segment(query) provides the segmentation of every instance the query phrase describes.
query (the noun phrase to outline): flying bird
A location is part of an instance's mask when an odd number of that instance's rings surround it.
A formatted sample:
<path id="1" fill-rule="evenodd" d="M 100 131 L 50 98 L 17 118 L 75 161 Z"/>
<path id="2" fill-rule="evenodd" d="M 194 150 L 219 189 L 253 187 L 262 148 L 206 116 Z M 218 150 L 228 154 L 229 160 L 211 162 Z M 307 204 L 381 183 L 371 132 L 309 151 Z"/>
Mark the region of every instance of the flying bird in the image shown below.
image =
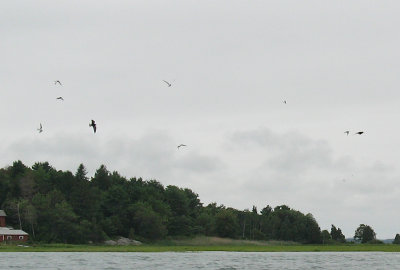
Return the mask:
<path id="1" fill-rule="evenodd" d="M 163 80 L 168 86 L 169 87 L 171 87 L 173 85 L 167 81 Z"/>
<path id="2" fill-rule="evenodd" d="M 57 83 L 62 86 L 62 83 L 58 80 L 57 80 L 53 83 L 55 83 L 56 86 L 57 84 Z"/>
<path id="3" fill-rule="evenodd" d="M 95 134 L 96 132 L 96 124 L 94 120 L 91 120 L 91 124 L 90 122 L 89 127 L 93 127 L 93 130 Z"/>
<path id="4" fill-rule="evenodd" d="M 43 131 L 42 125 L 40 122 L 40 127 L 37 129 L 39 133 L 42 133 Z"/>
<path id="5" fill-rule="evenodd" d="M 57 97 L 56 99 L 64 101 L 63 97 L 59 96 L 61 97 Z"/>
<path id="6" fill-rule="evenodd" d="M 361 135 L 365 132 L 362 131 L 358 131 L 360 132 L 356 132 L 355 135 Z"/>
<path id="7" fill-rule="evenodd" d="M 182 144 L 181 144 L 177 146 L 178 150 L 180 147 L 186 146 L 188 145 Z"/>
<path id="8" fill-rule="evenodd" d="M 347 133 L 345 134 L 349 135 L 350 131 L 346 131 L 343 133 Z"/>
<path id="9" fill-rule="evenodd" d="M 285 100 L 282 102 L 285 104 L 287 104 L 287 101 Z"/>

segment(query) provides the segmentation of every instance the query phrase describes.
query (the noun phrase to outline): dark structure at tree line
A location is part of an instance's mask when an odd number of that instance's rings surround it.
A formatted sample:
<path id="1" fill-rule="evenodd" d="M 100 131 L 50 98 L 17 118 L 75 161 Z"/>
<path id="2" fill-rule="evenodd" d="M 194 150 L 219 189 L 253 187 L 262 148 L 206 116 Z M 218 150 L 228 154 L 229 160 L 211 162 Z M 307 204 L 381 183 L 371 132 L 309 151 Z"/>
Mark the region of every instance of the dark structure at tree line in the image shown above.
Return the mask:
<path id="1" fill-rule="evenodd" d="M 87 178 L 85 167 L 81 164 L 74 175 L 69 171 L 58 171 L 50 166 L 48 162 L 34 164 L 31 168 L 27 167 L 20 161 L 15 161 L 11 167 L 0 169 L 0 208 L 7 212 L 9 223 L 19 226 L 20 219 L 22 228 L 30 234 L 30 238 L 35 241 L 73 243 L 101 242 L 106 239 L 121 236 L 150 241 L 164 238 L 168 236 L 184 236 L 201 235 L 260 240 L 281 240 L 305 243 L 321 243 L 328 239 L 340 242 L 345 239 L 339 228 L 332 225 L 331 233 L 326 231 L 322 232 L 316 221 L 311 214 L 303 214 L 284 205 L 273 208 L 267 206 L 258 212 L 256 207 L 242 211 L 212 203 L 204 207 L 193 190 L 171 186 L 166 187 L 154 180 L 144 181 L 140 178 L 127 179 L 114 172 L 109 172 L 103 164 L 91 179 Z"/>

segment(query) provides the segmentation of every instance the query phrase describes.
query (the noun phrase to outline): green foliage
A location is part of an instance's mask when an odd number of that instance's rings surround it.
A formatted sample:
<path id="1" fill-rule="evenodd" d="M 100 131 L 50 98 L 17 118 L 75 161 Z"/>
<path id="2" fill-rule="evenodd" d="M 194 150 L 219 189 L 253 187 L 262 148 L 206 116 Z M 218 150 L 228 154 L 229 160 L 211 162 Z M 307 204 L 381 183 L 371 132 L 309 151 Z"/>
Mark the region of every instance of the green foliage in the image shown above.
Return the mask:
<path id="1" fill-rule="evenodd" d="M 131 228 L 129 232 L 129 237 L 128 235 L 129 239 L 134 239 L 135 237 L 135 232 L 134 228 Z"/>
<path id="2" fill-rule="evenodd" d="M 30 234 L 30 239 L 34 241 L 53 243 L 86 243 L 90 241 L 95 243 L 120 236 L 140 239 L 146 241 L 154 241 L 171 236 L 191 236 L 199 235 L 216 236 L 254 240 L 276 240 L 295 241 L 305 243 L 319 243 L 328 236 L 325 231 L 321 234 L 320 228 L 311 214 L 305 215 L 284 205 L 275 207 L 265 206 L 259 213 L 256 206 L 249 210 L 241 211 L 213 203 L 203 206 L 197 194 L 188 188 L 180 188 L 172 185 L 165 188 L 161 183 L 154 180 L 145 181 L 140 178 L 125 179 L 117 172 L 110 173 L 105 166 L 101 165 L 92 178 L 87 177 L 85 165 L 80 164 L 75 174 L 68 171 L 58 171 L 47 162 L 37 162 L 30 169 L 20 161 L 15 161 L 12 166 L 0 170 L 0 208 L 7 212 L 7 224 L 19 228 L 21 220 L 22 229 Z M 329 234 L 341 239 L 342 235 L 339 228 Z"/>
<path id="3" fill-rule="evenodd" d="M 215 233 L 215 219 L 211 214 L 206 211 L 203 211 L 197 218 L 195 224 L 202 230 L 197 232 L 199 233 L 197 234 L 203 234 L 208 236 L 210 235 L 214 235 Z"/>
<path id="4" fill-rule="evenodd" d="M 375 239 L 368 241 L 367 244 L 371 244 L 375 245 L 380 244 L 384 244 L 384 242 L 380 240 L 376 239 Z"/>
<path id="5" fill-rule="evenodd" d="M 261 210 L 261 214 L 264 216 L 268 216 L 272 211 L 272 209 L 269 205 L 265 207 Z"/>
<path id="6" fill-rule="evenodd" d="M 362 243 L 366 243 L 376 239 L 376 235 L 374 231 L 370 226 L 362 224 L 360 224 L 360 226 L 356 229 L 355 233 L 354 238 L 356 241 L 360 241 Z"/>
<path id="7" fill-rule="evenodd" d="M 393 244 L 400 244 L 400 235 L 398 234 L 397 233 L 394 239 Z"/>
<path id="8" fill-rule="evenodd" d="M 11 188 L 9 175 L 7 173 L 4 169 L 1 169 L 0 172 L 0 206 L 4 204 L 4 203 L 7 198 L 7 196 L 10 192 L 10 188 Z"/>
<path id="9" fill-rule="evenodd" d="M 20 175 L 24 174 L 24 173 L 27 169 L 27 167 L 19 160 L 12 163 L 14 164 L 9 168 L 11 177 L 14 178 L 15 178 Z"/>
<path id="10" fill-rule="evenodd" d="M 102 190 L 107 190 L 111 185 L 111 179 L 110 174 L 105 165 L 101 165 L 99 169 L 95 172 L 94 178 L 91 179 L 92 184 Z"/>
<path id="11" fill-rule="evenodd" d="M 342 243 L 346 242 L 345 237 L 342 232 L 340 228 L 336 228 L 332 223 L 331 227 L 331 231 L 330 234 L 332 239 L 337 242 Z"/>
<path id="12" fill-rule="evenodd" d="M 149 205 L 145 203 L 140 202 L 133 205 L 134 213 L 133 220 L 135 225 L 134 229 L 137 234 L 143 238 L 152 240 L 161 239 L 166 236 L 167 232 L 166 228 L 162 221 L 161 217 L 154 212 Z"/>
<path id="13" fill-rule="evenodd" d="M 235 238 L 237 234 L 237 217 L 235 213 L 232 209 L 223 209 L 215 216 L 216 220 L 216 231 L 219 237 L 226 237 Z"/>
<path id="14" fill-rule="evenodd" d="M 196 238 L 192 241 L 181 244 L 177 241 L 162 241 L 150 244 L 146 244 L 135 246 L 86 245 L 56 244 L 36 244 L 27 248 L 16 245 L 0 245 L 0 252 L 185 252 L 192 251 L 196 252 L 203 251 L 217 251 L 240 252 L 314 252 L 318 251 L 323 252 L 400 252 L 400 245 L 373 245 L 369 244 L 347 245 L 302 245 L 284 242 L 265 242 L 261 245 L 250 241 L 246 242 L 242 240 L 232 240 L 222 239 L 221 243 L 210 244 L 206 238 L 205 244 L 198 242 Z"/>
<path id="15" fill-rule="evenodd" d="M 329 244 L 333 242 L 332 239 L 331 235 L 327 230 L 323 230 L 321 233 L 322 241 L 323 244 Z"/>
<path id="16" fill-rule="evenodd" d="M 305 243 L 322 243 L 322 238 L 320 229 L 317 223 L 311 214 L 304 215 L 303 213 L 292 209 L 285 205 L 281 205 L 274 208 L 273 210 L 268 206 L 263 209 L 259 218 L 259 230 L 264 236 L 263 240 L 273 239 L 278 240 L 293 241 Z M 250 238 L 254 240 L 258 238 Z"/>

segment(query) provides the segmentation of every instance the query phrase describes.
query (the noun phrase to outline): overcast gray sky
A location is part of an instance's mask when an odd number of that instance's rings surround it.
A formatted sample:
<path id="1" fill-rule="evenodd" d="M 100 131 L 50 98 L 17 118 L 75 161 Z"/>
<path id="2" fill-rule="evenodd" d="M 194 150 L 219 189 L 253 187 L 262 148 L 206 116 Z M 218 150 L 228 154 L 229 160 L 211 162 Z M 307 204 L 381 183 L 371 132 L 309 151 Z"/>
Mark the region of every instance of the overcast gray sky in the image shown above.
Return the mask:
<path id="1" fill-rule="evenodd" d="M 0 4 L 0 118 L 2 129 L 0 166 L 4 167 L 19 159 L 29 166 L 38 161 L 47 161 L 57 169 L 75 171 L 81 162 L 86 166 L 91 177 L 102 163 L 111 171 L 119 171 L 123 176 L 157 180 L 164 184 L 190 188 L 197 193 L 204 204 L 215 202 L 242 210 L 256 205 L 260 210 L 267 205 L 275 206 L 285 204 L 304 213 L 312 213 L 322 228 L 330 230 L 331 223 L 340 228 L 350 238 L 360 223 L 371 225 L 379 238 L 393 238 L 400 230 L 399 145 L 400 85 L 400 21 L 398 1 L 330 1 L 146 0 L 13 1 L 7 0 Z M 95 135 L 88 125 L 91 118 L 96 120 L 98 131 Z M 177 145 L 182 143 L 189 145 L 177 151 Z M 173 87 L 167 87 L 163 80 L 171 81 Z M 36 132 L 42 122 L 44 133 Z M 54 80 L 60 80 L 64 86 L 55 85 Z M 358 131 L 366 131 L 360 136 L 353 134 Z M 64 102 L 55 99 L 63 95 Z"/>

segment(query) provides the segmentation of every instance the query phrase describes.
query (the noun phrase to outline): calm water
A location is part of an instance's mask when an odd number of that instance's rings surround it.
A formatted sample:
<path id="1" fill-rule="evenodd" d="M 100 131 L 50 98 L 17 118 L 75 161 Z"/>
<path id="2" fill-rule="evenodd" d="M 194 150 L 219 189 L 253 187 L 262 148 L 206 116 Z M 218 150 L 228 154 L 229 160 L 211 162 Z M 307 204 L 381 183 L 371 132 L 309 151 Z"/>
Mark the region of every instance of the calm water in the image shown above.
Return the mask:
<path id="1" fill-rule="evenodd" d="M 125 269 L 133 269 L 137 270 L 144 269 L 161 270 L 174 269 L 205 269 L 210 270 L 217 269 L 221 270 L 236 269 L 249 269 L 253 270 L 264 269 L 329 269 L 335 270 L 342 269 L 369 269 L 400 269 L 400 253 L 365 252 L 327 253 L 299 252 L 293 253 L 280 252 L 276 253 L 230 252 L 194 252 L 176 253 L 172 252 L 156 253 L 54 253 L 13 253 L 1 252 L 0 257 L 0 269 L 94 269 L 98 270 Z"/>

